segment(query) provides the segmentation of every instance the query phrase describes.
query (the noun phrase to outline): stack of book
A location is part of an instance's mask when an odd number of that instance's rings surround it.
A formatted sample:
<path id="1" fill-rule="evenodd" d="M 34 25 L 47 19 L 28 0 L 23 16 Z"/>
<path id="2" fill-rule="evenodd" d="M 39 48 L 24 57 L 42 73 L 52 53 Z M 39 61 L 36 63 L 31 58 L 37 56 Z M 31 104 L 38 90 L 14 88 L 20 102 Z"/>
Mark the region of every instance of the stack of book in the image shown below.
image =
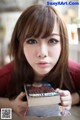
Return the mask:
<path id="1" fill-rule="evenodd" d="M 24 85 L 24 88 L 25 90 L 28 103 L 28 110 L 27 115 L 32 116 L 42 117 L 61 116 L 60 111 L 59 105 L 60 101 L 60 95 L 57 93 L 55 91 L 52 86 L 48 83 L 43 83 L 42 85 L 38 85 L 32 84 L 34 85 L 27 84 L 29 85 Z"/>

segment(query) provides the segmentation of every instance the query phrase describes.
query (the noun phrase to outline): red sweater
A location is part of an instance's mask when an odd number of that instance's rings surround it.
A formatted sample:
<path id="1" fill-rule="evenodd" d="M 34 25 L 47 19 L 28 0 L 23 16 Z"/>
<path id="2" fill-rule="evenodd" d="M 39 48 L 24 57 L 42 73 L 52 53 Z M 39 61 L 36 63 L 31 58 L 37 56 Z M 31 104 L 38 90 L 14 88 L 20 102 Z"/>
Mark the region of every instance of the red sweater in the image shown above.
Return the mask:
<path id="1" fill-rule="evenodd" d="M 13 63 L 10 63 L 6 65 L 1 68 L 0 69 L 0 96 L 4 96 L 8 87 L 9 87 L 9 82 L 10 82 L 13 71 Z M 80 64 L 72 61 L 70 59 L 69 61 L 69 65 L 68 63 L 70 73 L 72 77 L 74 84 L 77 90 L 80 90 Z"/>

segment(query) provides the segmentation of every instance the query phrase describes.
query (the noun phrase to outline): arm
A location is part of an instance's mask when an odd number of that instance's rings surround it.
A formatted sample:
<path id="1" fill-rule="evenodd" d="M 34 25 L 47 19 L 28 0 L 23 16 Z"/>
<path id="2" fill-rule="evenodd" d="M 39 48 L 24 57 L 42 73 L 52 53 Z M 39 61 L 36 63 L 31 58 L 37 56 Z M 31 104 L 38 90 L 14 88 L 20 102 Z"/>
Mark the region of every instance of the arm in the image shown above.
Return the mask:
<path id="1" fill-rule="evenodd" d="M 24 115 L 24 114 L 26 110 L 27 107 L 28 109 L 27 102 L 25 101 L 23 101 L 23 97 L 25 96 L 25 93 L 21 92 L 14 100 L 10 100 L 7 98 L 0 98 L 0 108 L 4 108 L 2 107 L 7 108 L 12 108 L 12 110 L 16 112 L 16 113 L 20 115 Z"/>
<path id="2" fill-rule="evenodd" d="M 23 101 L 23 99 L 25 95 L 25 93 L 21 92 L 15 99 L 11 100 L 7 99 L 9 98 L 4 98 L 4 97 L 7 93 L 6 92 L 10 85 L 11 78 L 13 73 L 13 63 L 10 63 L 6 65 L 1 68 L 0 69 L 0 108 L 4 108 L 2 107 L 7 108 L 12 108 L 12 110 L 19 114 L 24 114 L 24 113 L 26 109 L 27 107 L 28 109 L 27 104 L 27 102 Z"/>
<path id="3" fill-rule="evenodd" d="M 78 93 L 76 92 L 77 93 L 73 93 L 72 96 L 72 105 L 74 105 L 79 104 L 80 100 L 80 97 Z"/>
<path id="4" fill-rule="evenodd" d="M 74 93 L 72 93 L 72 105 L 75 105 L 80 104 L 80 63 L 74 62 L 76 61 L 69 60 L 68 67 L 69 65 L 69 69 L 73 82 L 76 89 L 76 92 Z"/>
<path id="5" fill-rule="evenodd" d="M 11 63 L 9 63 L 0 68 L 0 97 L 3 97 L 7 94 L 8 90 L 10 87 L 11 80 L 13 72 L 13 66 L 12 65 L 14 64 Z"/>
<path id="6" fill-rule="evenodd" d="M 0 109 L 4 107 L 5 108 L 9 108 L 10 107 L 11 109 L 11 103 L 9 99 L 7 98 L 0 98 Z"/>

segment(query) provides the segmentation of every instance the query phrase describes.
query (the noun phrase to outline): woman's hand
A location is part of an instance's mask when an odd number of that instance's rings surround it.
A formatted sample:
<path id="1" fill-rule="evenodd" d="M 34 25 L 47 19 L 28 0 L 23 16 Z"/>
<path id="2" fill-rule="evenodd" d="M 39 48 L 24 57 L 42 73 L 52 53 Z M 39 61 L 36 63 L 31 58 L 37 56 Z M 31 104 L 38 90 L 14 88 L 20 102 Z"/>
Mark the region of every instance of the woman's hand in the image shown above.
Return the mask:
<path id="1" fill-rule="evenodd" d="M 62 107 L 63 106 L 68 110 L 70 110 L 72 103 L 72 98 L 70 92 L 67 90 L 62 90 L 57 88 L 56 91 L 56 92 L 60 94 L 61 102 Z"/>
<path id="2" fill-rule="evenodd" d="M 25 96 L 25 93 L 23 92 L 21 92 L 15 99 L 10 101 L 11 102 L 11 106 L 12 110 L 16 112 L 16 113 L 20 115 L 24 115 L 25 111 L 27 112 L 28 108 L 28 104 L 27 101 L 22 101 L 24 96 Z"/>

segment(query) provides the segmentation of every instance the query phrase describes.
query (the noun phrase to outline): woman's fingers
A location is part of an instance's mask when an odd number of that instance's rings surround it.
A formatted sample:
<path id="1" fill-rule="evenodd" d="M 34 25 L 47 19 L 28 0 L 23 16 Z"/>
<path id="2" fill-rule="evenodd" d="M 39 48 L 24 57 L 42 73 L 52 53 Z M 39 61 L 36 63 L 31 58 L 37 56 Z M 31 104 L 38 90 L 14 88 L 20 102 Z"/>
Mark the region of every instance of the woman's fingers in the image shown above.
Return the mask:
<path id="1" fill-rule="evenodd" d="M 62 90 L 58 88 L 57 90 L 56 88 L 56 92 L 59 94 L 60 94 L 61 101 L 61 105 L 65 107 L 66 109 L 70 110 L 72 103 L 72 97 L 69 91 L 67 90 Z"/>

